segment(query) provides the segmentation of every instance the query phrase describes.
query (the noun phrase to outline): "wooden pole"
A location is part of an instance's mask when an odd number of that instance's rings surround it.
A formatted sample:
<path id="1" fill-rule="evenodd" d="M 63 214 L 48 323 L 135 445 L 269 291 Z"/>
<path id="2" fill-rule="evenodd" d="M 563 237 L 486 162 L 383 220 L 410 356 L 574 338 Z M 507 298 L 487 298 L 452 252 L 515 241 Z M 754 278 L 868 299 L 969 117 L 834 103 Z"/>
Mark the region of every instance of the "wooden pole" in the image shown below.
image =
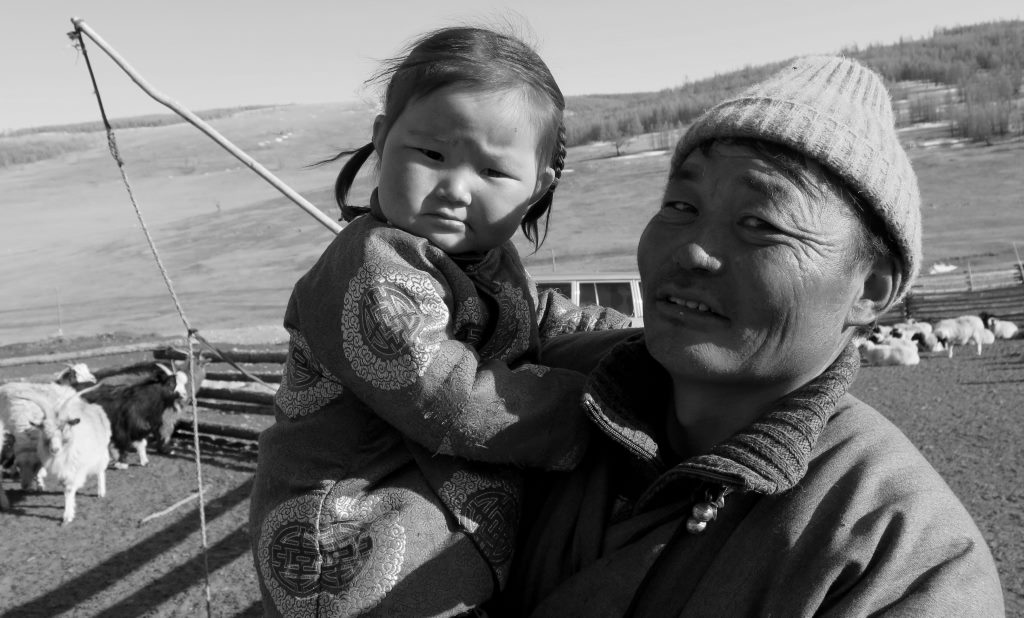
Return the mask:
<path id="1" fill-rule="evenodd" d="M 274 394 L 261 392 L 249 391 L 241 389 L 233 389 L 201 387 L 198 391 L 197 397 L 207 399 L 216 399 L 236 402 L 240 402 L 272 406 L 274 403 Z"/>
<path id="2" fill-rule="evenodd" d="M 59 287 L 55 287 L 55 291 L 57 307 L 58 328 L 57 332 L 58 336 L 63 336 L 62 319 L 62 307 Z"/>
<path id="3" fill-rule="evenodd" d="M 1017 262 L 1018 271 L 1021 278 L 1021 283 L 1024 284 L 1024 262 L 1023 264 L 1020 253 L 1018 249 L 1016 241 L 1012 242 Z"/>
<path id="4" fill-rule="evenodd" d="M 210 351 L 203 351 L 200 355 L 201 359 L 208 360 L 212 362 L 225 362 L 229 360 L 239 363 L 248 363 L 257 364 L 261 363 L 276 364 L 283 364 L 287 357 L 287 350 L 249 350 L 231 349 L 222 351 L 224 356 Z M 158 360 L 184 360 L 188 358 L 188 354 L 173 347 L 158 347 L 153 350 L 153 357 Z"/>
<path id="5" fill-rule="evenodd" d="M 149 96 L 170 109 L 201 131 L 277 189 L 284 195 L 312 216 L 323 225 L 336 234 L 340 232 L 342 228 L 339 223 L 328 216 L 279 179 L 262 165 L 221 135 L 212 127 L 189 110 L 164 94 L 157 91 L 138 74 L 121 56 L 81 19 L 72 17 L 71 21 L 76 31 L 86 35 L 98 46 Z"/>
<path id="6" fill-rule="evenodd" d="M 0 359 L 0 367 L 7 367 L 40 364 L 60 363 L 70 361 L 76 361 L 81 359 L 140 352 L 152 352 L 160 347 L 157 343 L 142 343 L 87 350 L 20 357 Z"/>
<path id="7" fill-rule="evenodd" d="M 243 374 L 239 372 L 231 372 L 225 371 L 221 372 L 209 371 L 205 375 L 205 380 L 216 381 L 239 382 L 255 382 L 249 375 Z M 282 380 L 282 373 L 260 372 L 251 372 L 251 375 L 267 383 L 280 383 Z"/>

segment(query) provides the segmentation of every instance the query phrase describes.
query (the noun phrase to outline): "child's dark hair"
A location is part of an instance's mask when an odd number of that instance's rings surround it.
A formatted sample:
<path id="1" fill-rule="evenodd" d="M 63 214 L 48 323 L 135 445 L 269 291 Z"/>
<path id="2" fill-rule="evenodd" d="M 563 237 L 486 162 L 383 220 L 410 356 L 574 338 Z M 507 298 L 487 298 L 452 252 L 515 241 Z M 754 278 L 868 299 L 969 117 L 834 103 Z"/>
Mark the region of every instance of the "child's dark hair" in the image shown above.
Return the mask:
<path id="1" fill-rule="evenodd" d="M 544 240 L 538 233 L 538 222 L 543 216 L 545 221 L 544 238 L 555 189 L 561 176 L 566 154 L 566 134 L 563 122 L 564 98 L 548 67 L 534 50 L 517 38 L 486 29 L 473 27 L 451 27 L 430 32 L 420 38 L 409 47 L 406 55 L 388 60 L 368 82 L 388 82 L 383 98 L 384 129 L 385 134 L 410 102 L 452 85 L 463 85 L 485 91 L 498 92 L 509 89 L 525 90 L 528 100 L 547 112 L 539 115 L 544 143 L 549 145 L 541 149 L 541 161 L 548 161 L 554 172 L 554 181 L 546 193 L 529 208 L 521 223 L 521 229 L 537 249 Z M 342 218 L 347 222 L 367 212 L 369 208 L 350 205 L 347 200 L 348 193 L 360 168 L 375 150 L 371 143 L 356 150 L 343 152 L 330 160 L 350 156 L 338 176 L 335 185 L 335 198 L 342 211 Z"/>

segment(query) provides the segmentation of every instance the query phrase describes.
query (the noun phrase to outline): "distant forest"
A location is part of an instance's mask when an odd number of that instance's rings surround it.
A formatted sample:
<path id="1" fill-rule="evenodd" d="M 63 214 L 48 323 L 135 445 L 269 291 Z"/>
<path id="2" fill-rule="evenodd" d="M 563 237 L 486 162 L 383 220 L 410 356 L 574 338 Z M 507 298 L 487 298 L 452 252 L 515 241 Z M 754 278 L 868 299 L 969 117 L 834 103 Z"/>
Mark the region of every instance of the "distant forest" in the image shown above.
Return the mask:
<path id="1" fill-rule="evenodd" d="M 837 53 L 858 59 L 876 70 L 888 81 L 894 100 L 907 100 L 906 108 L 900 108 L 899 123 L 903 125 L 929 121 L 949 121 L 955 135 L 981 140 L 1022 133 L 1020 96 L 1024 62 L 1024 21 L 1012 20 L 938 29 L 929 37 L 918 40 L 902 40 L 892 44 L 845 48 Z M 613 141 L 619 147 L 638 134 L 680 130 L 713 104 L 780 69 L 786 62 L 748 67 L 657 92 L 608 95 L 573 96 L 567 98 L 567 126 L 569 146 L 599 141 Z M 912 86 L 896 82 L 920 82 Z"/>

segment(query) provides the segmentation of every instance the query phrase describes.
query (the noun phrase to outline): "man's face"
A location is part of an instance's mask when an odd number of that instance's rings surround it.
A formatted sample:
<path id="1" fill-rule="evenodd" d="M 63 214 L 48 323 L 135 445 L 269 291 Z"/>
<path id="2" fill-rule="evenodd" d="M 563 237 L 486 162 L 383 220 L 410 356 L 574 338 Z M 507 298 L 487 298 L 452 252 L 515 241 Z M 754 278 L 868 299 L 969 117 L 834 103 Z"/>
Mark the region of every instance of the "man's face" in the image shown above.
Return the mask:
<path id="1" fill-rule="evenodd" d="M 660 209 L 643 232 L 637 252 L 643 288 L 645 331 L 648 350 L 678 382 L 691 380 L 742 385 L 802 384 L 825 368 L 844 345 L 849 308 L 863 293 L 867 267 L 854 258 L 861 237 L 860 224 L 849 207 L 835 197 L 830 188 L 821 192 L 801 190 L 792 180 L 747 146 L 715 143 L 706 154 L 697 148 L 671 174 Z M 819 172 L 808 176 L 825 187 Z"/>

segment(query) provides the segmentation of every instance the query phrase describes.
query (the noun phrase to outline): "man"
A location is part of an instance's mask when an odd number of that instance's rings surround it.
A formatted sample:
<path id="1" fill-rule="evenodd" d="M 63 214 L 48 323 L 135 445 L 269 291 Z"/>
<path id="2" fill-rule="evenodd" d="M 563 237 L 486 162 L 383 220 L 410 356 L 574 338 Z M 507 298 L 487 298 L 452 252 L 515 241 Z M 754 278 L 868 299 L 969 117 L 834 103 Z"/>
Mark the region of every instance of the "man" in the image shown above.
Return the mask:
<path id="1" fill-rule="evenodd" d="M 493 604 L 495 613 L 544 616 L 810 616 L 827 615 L 1002 616 L 1004 611 L 1000 584 L 991 554 L 969 514 L 939 475 L 894 425 L 848 392 L 860 362 L 852 340 L 907 293 L 921 262 L 921 225 L 916 177 L 895 133 L 890 100 L 879 76 L 852 60 L 835 57 L 806 57 L 699 117 L 676 147 L 662 204 L 639 240 L 638 261 L 643 282 L 645 329 L 626 338 L 620 330 L 558 338 L 545 350 L 544 362 L 591 372 L 583 405 L 598 434 L 584 462 L 574 472 L 537 478 L 510 586 Z"/>

